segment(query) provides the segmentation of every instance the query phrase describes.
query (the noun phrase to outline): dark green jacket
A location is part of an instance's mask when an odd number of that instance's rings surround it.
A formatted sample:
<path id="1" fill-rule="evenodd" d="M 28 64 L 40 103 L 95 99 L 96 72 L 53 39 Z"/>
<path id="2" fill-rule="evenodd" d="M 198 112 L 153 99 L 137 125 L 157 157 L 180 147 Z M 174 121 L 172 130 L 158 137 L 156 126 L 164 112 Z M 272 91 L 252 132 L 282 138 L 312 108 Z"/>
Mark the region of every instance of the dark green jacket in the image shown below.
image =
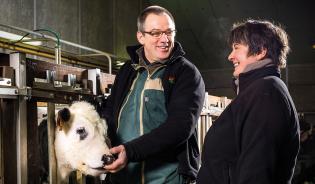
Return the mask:
<path id="1" fill-rule="evenodd" d="M 165 122 L 150 132 L 128 142 L 124 143 L 126 150 L 129 162 L 137 162 L 149 159 L 153 159 L 157 160 L 162 159 L 177 160 L 179 164 L 177 172 L 182 175 L 195 179 L 199 168 L 199 150 L 197 142 L 197 134 L 196 127 L 201 110 L 204 102 L 205 88 L 204 83 L 199 71 L 193 64 L 183 57 L 184 53 L 179 43 L 175 42 L 175 46 L 170 58 L 166 63 L 165 70 L 162 79 L 162 83 L 164 90 L 165 100 L 165 104 L 167 112 L 167 116 Z M 103 116 L 106 118 L 109 125 L 109 134 L 115 145 L 119 144 L 116 139 L 115 133 L 117 128 L 118 118 L 121 107 L 137 74 L 137 72 L 132 66 L 132 64 L 137 64 L 139 60 L 136 50 L 141 46 L 135 46 L 126 48 L 132 60 L 125 63 L 120 70 L 116 78 L 112 89 L 112 93 L 109 97 L 107 103 Z"/>

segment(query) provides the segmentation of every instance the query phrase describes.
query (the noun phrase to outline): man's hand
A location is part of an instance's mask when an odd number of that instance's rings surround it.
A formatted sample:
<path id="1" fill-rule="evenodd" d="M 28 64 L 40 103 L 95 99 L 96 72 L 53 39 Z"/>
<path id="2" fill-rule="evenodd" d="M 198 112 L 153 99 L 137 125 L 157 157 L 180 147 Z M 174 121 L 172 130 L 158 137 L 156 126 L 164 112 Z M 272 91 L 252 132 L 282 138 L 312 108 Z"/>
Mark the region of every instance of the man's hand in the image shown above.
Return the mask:
<path id="1" fill-rule="evenodd" d="M 108 172 L 115 173 L 124 168 L 126 165 L 128 161 L 126 153 L 125 148 L 123 145 L 119 145 L 119 146 L 111 148 L 110 151 L 113 154 L 118 154 L 118 157 L 112 164 L 104 166 L 104 167 Z"/>

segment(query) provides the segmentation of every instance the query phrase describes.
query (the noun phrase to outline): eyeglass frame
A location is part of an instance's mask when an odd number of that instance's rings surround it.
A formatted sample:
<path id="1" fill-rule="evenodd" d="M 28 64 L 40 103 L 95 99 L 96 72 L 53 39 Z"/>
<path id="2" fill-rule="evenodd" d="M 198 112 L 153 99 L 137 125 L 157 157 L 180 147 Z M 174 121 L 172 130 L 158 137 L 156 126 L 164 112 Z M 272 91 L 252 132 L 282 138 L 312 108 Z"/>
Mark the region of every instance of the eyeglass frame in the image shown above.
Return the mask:
<path id="1" fill-rule="evenodd" d="M 175 28 L 174 30 L 160 31 L 156 30 L 148 31 L 141 31 L 141 33 L 148 34 L 153 37 L 157 39 L 161 38 L 164 33 L 167 37 L 169 37 L 173 36 L 173 34 L 175 35 L 177 31 Z M 160 34 L 156 36 L 152 33 L 155 32 Z M 168 33 L 170 34 L 167 34 Z"/>

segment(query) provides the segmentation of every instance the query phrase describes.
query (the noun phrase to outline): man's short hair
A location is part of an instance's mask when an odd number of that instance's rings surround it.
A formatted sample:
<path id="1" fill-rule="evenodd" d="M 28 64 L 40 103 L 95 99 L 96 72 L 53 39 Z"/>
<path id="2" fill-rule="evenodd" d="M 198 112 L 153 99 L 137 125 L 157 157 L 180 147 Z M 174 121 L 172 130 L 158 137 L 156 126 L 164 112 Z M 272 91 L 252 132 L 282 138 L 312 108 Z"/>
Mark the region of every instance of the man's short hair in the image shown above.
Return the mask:
<path id="1" fill-rule="evenodd" d="M 234 43 L 239 43 L 243 44 L 248 45 L 249 49 L 248 56 L 258 54 L 264 49 L 268 50 L 267 51 L 265 58 L 269 58 L 273 60 L 276 64 L 282 68 L 286 68 L 286 61 L 287 55 L 290 50 L 288 40 L 288 35 L 280 25 L 276 25 L 266 20 L 254 20 L 250 19 L 243 22 L 234 24 L 231 30 L 228 40 L 229 45 L 232 45 Z"/>
<path id="2" fill-rule="evenodd" d="M 166 13 L 171 19 L 174 23 L 175 24 L 174 18 L 173 17 L 171 13 L 166 9 L 160 6 L 154 5 L 155 6 L 150 6 L 144 9 L 140 14 L 137 19 L 137 27 L 139 32 L 145 31 L 144 28 L 144 24 L 146 19 L 149 14 L 154 14 L 159 15 L 163 13 Z"/>

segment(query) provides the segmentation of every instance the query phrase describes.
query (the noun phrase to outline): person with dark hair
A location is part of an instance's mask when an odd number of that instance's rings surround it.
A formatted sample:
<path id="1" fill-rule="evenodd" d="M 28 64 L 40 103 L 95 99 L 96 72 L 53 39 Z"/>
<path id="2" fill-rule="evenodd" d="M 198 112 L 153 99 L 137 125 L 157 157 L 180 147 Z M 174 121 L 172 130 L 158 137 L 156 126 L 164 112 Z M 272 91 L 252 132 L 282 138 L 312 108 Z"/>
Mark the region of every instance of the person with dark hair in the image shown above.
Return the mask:
<path id="1" fill-rule="evenodd" d="M 193 182 L 196 178 L 199 167 L 200 156 L 197 141 L 196 125 L 204 102 L 205 88 L 203 80 L 200 73 L 195 66 L 184 57 L 185 53 L 179 43 L 175 41 L 175 26 L 174 19 L 170 12 L 159 6 L 149 6 L 139 15 L 137 23 L 138 28 L 137 39 L 141 45 L 126 47 L 131 59 L 123 65 L 115 79 L 111 94 L 108 98 L 107 104 L 103 114 L 107 121 L 112 132 L 116 132 L 116 136 L 111 136 L 114 146 L 110 153 L 118 155 L 116 161 L 104 167 L 110 173 L 109 177 L 110 183 L 133 184 L 143 183 L 150 184 L 188 184 Z"/>
<path id="2" fill-rule="evenodd" d="M 292 179 L 294 169 L 299 148 L 299 124 L 296 109 L 285 83 L 280 78 L 280 69 L 286 66 L 286 57 L 289 50 L 288 37 L 286 33 L 281 27 L 274 24 L 269 21 L 261 20 L 248 20 L 241 23 L 235 24 L 232 29 L 228 41 L 232 49 L 228 57 L 234 67 L 234 84 L 237 95 L 233 101 L 226 108 L 208 131 L 205 139 L 202 156 L 201 165 L 197 179 L 197 184 L 224 184 L 228 183 L 233 184 L 290 184 Z"/>

